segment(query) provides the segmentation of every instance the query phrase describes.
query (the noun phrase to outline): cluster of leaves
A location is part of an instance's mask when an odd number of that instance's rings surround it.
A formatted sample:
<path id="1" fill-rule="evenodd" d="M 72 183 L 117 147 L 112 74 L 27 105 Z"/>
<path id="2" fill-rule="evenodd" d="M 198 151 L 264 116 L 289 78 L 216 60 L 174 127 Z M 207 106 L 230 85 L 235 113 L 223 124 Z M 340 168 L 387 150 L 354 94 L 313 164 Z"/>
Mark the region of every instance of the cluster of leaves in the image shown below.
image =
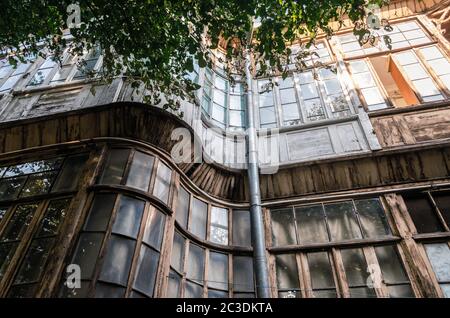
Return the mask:
<path id="1" fill-rule="evenodd" d="M 193 92 L 200 87 L 191 81 L 188 76 L 194 69 L 195 61 L 202 67 L 212 67 L 211 50 L 216 50 L 221 43 L 226 43 L 226 64 L 232 65 L 226 72 L 244 73 L 244 50 L 249 50 L 254 58 L 255 71 L 256 75 L 287 74 L 283 63 L 290 54 L 289 44 L 304 36 L 311 44 L 319 33 L 324 32 L 330 36 L 333 32 L 329 25 L 331 21 L 342 21 L 342 16 L 348 16 L 355 26 L 355 32 L 363 32 L 361 27 L 369 4 L 383 5 L 386 0 L 234 0 L 186 0 L 180 1 L 158 0 L 78 0 L 81 16 L 81 25 L 70 30 L 73 39 L 67 44 L 62 32 L 67 28 L 68 6 L 75 0 L 3 0 L 0 24 L 0 50 L 9 56 L 12 64 L 31 55 L 42 54 L 42 46 L 46 46 L 56 59 L 60 58 L 64 49 L 68 46 L 73 54 L 81 55 L 96 46 L 100 46 L 103 57 L 102 71 L 96 76 L 101 80 L 107 82 L 120 75 L 126 75 L 134 87 L 146 89 L 148 103 L 159 103 L 163 94 L 168 108 L 179 108 L 179 99 L 193 99 Z M 252 32 L 255 20 L 259 26 Z"/>

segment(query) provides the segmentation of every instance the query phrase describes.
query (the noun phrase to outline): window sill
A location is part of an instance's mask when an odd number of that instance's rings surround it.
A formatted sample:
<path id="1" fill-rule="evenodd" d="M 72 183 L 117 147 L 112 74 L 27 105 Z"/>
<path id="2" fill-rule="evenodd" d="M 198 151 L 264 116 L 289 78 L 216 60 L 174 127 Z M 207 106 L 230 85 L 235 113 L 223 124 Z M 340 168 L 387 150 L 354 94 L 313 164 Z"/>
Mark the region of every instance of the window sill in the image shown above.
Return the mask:
<path id="1" fill-rule="evenodd" d="M 367 113 L 370 118 L 382 117 L 382 116 L 399 114 L 412 112 L 416 112 L 421 110 L 425 110 L 438 108 L 448 106 L 450 106 L 450 99 L 447 99 L 443 101 L 438 101 L 425 103 L 417 105 L 401 107 L 394 107 L 368 112 Z"/>

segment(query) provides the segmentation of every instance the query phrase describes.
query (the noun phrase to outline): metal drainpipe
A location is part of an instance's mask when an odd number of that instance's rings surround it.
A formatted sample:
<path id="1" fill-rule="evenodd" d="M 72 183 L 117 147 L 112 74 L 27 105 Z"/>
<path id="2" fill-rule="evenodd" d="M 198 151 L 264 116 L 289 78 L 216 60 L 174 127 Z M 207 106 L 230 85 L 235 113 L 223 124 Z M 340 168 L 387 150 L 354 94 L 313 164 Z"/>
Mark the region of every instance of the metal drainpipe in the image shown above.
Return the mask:
<path id="1" fill-rule="evenodd" d="M 257 156 L 257 136 L 254 121 L 254 110 L 252 86 L 250 67 L 251 63 L 249 51 L 246 49 L 245 56 L 246 61 L 245 66 L 245 70 L 247 85 L 247 143 L 248 155 L 247 157 L 249 186 L 250 188 L 250 207 L 251 225 L 253 252 L 253 260 L 255 271 L 256 287 L 257 297 L 262 298 L 270 298 L 268 271 L 265 246 L 265 237 L 261 204 L 261 197 L 259 183 L 259 176 Z"/>

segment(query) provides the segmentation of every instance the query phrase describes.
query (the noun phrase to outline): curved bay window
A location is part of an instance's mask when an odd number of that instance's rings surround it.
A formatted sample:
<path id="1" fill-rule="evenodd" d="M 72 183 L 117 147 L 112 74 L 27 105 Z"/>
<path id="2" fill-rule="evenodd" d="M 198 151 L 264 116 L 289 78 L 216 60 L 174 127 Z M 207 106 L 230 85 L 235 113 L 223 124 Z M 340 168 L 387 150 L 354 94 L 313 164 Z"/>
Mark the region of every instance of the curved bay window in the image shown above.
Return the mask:
<path id="1" fill-rule="evenodd" d="M 279 297 L 357 297 L 415 297 L 401 253 L 396 244 L 401 239 L 393 235 L 381 201 L 377 198 L 306 205 L 270 211 L 271 218 L 272 248 L 268 249 L 275 255 L 271 257 L 276 269 L 276 283 Z"/>
<path id="2" fill-rule="evenodd" d="M 0 168 L 0 288 L 3 292 L 2 296 L 13 297 L 34 297 L 38 291 L 49 260 L 53 250 L 61 238 L 64 221 L 70 218 L 69 207 L 79 182 L 82 170 L 87 159 L 87 153 L 78 155 L 27 162 Z"/>

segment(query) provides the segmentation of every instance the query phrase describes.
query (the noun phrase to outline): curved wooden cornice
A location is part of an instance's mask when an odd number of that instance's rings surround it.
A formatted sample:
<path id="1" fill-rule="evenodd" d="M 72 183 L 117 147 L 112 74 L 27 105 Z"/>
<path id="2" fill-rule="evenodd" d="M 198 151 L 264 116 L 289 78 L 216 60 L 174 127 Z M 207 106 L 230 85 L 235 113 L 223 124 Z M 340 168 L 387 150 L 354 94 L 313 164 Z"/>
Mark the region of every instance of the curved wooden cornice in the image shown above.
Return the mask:
<path id="1" fill-rule="evenodd" d="M 450 176 L 450 139 L 443 139 L 427 144 L 417 144 L 382 150 L 377 152 L 344 158 L 312 161 L 281 169 L 273 175 L 261 175 L 260 184 L 263 200 L 270 200 L 333 192 L 366 189 L 418 182 L 433 182 L 439 180 L 447 180 Z M 192 129 L 179 118 L 158 108 L 139 103 L 119 102 L 40 117 L 14 121 L 0 124 L 0 153 L 4 154 L 25 149 L 104 137 L 128 139 L 149 144 L 168 154 L 177 141 L 171 140 L 171 130 L 181 127 L 187 128 L 193 133 Z M 199 163 L 178 165 L 186 177 L 192 180 L 194 184 L 214 197 L 233 202 L 246 202 L 248 197 L 246 171 L 234 171 L 209 163 Z"/>

